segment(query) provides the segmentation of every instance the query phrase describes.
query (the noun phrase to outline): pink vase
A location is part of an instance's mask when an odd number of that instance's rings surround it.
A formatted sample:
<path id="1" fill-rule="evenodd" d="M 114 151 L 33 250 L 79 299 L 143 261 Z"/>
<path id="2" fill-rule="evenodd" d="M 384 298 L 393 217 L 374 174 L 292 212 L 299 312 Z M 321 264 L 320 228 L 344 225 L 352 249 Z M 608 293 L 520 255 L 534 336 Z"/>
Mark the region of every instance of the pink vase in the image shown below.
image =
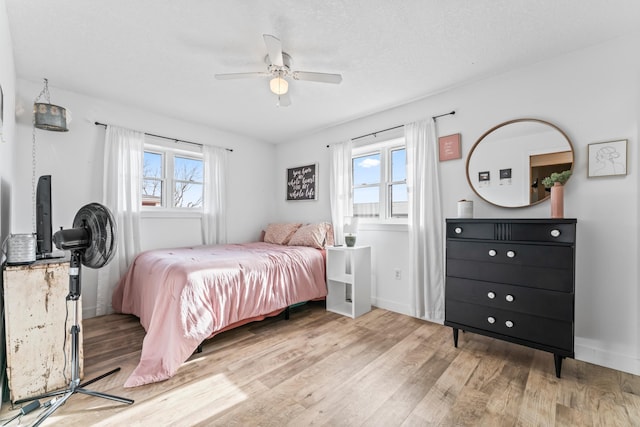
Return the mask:
<path id="1" fill-rule="evenodd" d="M 557 182 L 551 188 L 551 218 L 564 218 L 564 186 Z"/>

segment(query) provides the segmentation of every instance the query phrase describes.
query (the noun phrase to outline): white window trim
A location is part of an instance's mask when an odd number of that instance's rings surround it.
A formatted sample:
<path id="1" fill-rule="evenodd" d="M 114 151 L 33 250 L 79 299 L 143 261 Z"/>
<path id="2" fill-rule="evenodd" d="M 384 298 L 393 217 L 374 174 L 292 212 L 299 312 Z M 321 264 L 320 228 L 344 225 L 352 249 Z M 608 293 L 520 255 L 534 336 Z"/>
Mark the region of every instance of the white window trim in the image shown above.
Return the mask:
<path id="1" fill-rule="evenodd" d="M 161 154 L 163 155 L 162 199 L 167 206 L 141 206 L 141 217 L 187 218 L 202 217 L 203 213 L 203 208 L 173 207 L 172 194 L 169 189 L 172 189 L 174 184 L 173 175 L 173 161 L 174 156 L 186 157 L 204 161 L 204 156 L 202 152 L 202 147 L 196 146 L 192 144 L 180 144 L 180 141 L 174 142 L 168 142 L 158 138 L 148 137 L 144 144 L 143 151 Z M 207 177 L 203 177 L 203 186 L 206 179 Z M 154 142 L 148 142 L 150 138 Z M 182 146 L 175 146 L 178 144 Z"/>
<path id="2" fill-rule="evenodd" d="M 165 219 L 172 218 L 182 219 L 187 218 L 202 218 L 203 213 L 199 210 L 191 209 L 187 208 L 179 209 L 171 208 L 173 209 L 168 209 L 148 207 L 144 207 L 144 209 L 142 209 L 140 214 L 141 218 L 161 218 Z"/>
<path id="3" fill-rule="evenodd" d="M 388 186 L 393 183 L 391 180 L 391 152 L 396 149 L 402 148 L 406 149 L 406 141 L 404 136 L 387 139 L 373 143 L 365 143 L 353 147 L 351 155 L 352 159 L 358 157 L 362 157 L 371 154 L 380 153 L 381 163 L 381 181 L 379 187 L 381 188 L 380 193 L 380 217 L 376 218 L 366 217 L 358 217 L 359 224 L 373 224 L 404 225 L 408 224 L 408 217 L 391 217 L 391 206 L 388 202 L 389 190 Z M 382 214 L 384 209 L 384 217 Z"/>

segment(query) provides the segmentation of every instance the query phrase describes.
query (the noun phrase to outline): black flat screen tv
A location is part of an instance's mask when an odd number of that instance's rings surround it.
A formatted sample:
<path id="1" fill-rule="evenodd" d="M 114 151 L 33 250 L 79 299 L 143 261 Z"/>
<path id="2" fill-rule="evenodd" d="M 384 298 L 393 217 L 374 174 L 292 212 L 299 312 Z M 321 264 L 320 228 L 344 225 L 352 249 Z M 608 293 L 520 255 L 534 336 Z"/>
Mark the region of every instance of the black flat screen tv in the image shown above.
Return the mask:
<path id="1" fill-rule="evenodd" d="M 41 259 L 51 257 L 52 251 L 52 237 L 51 194 L 51 175 L 45 175 L 39 177 L 36 190 L 36 239 L 37 243 L 36 258 Z"/>

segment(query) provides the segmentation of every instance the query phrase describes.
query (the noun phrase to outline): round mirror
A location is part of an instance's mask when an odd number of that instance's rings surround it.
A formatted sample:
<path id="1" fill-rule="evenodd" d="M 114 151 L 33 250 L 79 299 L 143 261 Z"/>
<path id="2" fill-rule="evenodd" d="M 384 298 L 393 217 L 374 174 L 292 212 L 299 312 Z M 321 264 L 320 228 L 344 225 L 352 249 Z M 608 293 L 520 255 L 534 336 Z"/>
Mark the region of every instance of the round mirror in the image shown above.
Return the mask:
<path id="1" fill-rule="evenodd" d="M 539 203 L 550 196 L 550 191 L 543 186 L 542 180 L 554 172 L 572 170 L 574 160 L 573 147 L 567 135 L 556 126 L 548 122 L 536 119 L 517 119 L 502 123 L 490 129 L 481 136 L 468 154 L 466 167 L 467 179 L 471 187 L 479 197 L 496 206 L 516 208 L 528 206 Z"/>

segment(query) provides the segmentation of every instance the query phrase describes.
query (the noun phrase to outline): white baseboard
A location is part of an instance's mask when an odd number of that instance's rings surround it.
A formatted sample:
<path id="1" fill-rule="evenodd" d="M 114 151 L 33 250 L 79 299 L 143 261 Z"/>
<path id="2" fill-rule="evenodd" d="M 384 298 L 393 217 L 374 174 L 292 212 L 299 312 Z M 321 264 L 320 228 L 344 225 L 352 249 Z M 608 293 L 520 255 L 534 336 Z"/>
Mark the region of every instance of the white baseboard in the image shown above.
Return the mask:
<path id="1" fill-rule="evenodd" d="M 96 317 L 96 308 L 95 306 L 89 307 L 85 307 L 83 304 L 82 311 L 82 319 L 86 319 L 94 317 Z"/>
<path id="2" fill-rule="evenodd" d="M 399 303 L 394 301 L 386 300 L 378 298 L 372 298 L 372 305 L 387 310 L 401 314 L 411 316 L 410 312 L 410 308 L 405 304 Z"/>
<path id="3" fill-rule="evenodd" d="M 592 341 L 585 338 L 575 337 L 575 359 L 601 366 L 625 372 L 635 375 L 640 375 L 640 358 L 634 357 L 624 354 L 616 353 L 608 350 L 604 350 L 593 345 Z"/>

